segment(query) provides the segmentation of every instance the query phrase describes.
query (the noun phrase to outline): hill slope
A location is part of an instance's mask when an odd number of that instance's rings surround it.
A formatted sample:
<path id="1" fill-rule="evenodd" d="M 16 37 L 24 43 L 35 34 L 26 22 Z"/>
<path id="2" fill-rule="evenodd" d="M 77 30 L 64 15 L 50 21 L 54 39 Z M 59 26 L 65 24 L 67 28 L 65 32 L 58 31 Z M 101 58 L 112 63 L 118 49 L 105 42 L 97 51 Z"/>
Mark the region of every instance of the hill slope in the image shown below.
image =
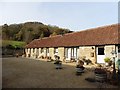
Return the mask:
<path id="1" fill-rule="evenodd" d="M 5 24 L 2 26 L 2 39 L 5 40 L 12 40 L 19 41 L 23 41 L 27 43 L 31 42 L 33 39 L 43 38 L 44 37 L 50 37 L 48 36 L 63 34 L 73 32 L 68 29 L 66 29 L 60 28 L 56 26 L 46 25 L 40 22 L 25 22 L 27 23 L 17 24 L 13 24 L 9 25 Z"/>

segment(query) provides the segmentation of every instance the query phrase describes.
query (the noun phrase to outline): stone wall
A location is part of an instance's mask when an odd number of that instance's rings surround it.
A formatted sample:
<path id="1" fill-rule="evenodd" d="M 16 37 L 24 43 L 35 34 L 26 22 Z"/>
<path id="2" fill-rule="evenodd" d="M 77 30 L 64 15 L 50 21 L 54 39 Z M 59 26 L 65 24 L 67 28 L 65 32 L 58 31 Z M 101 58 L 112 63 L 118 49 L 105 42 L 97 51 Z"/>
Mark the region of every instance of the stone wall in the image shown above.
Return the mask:
<path id="1" fill-rule="evenodd" d="M 64 57 L 64 47 L 59 47 L 58 50 L 58 56 L 59 56 L 61 61 L 63 61 Z"/>
<path id="2" fill-rule="evenodd" d="M 54 48 L 49 48 L 49 55 L 53 60 L 54 58 Z"/>
<path id="3" fill-rule="evenodd" d="M 91 63 L 96 63 L 96 52 L 95 48 L 96 50 L 95 46 L 82 46 L 84 47 L 79 47 L 79 57 L 84 57 L 85 55 L 86 58 L 91 60 L 93 62 Z"/>
<path id="4" fill-rule="evenodd" d="M 113 58 L 112 57 L 114 56 L 111 54 L 112 50 L 115 50 L 115 45 L 105 45 L 105 57 Z"/>
<path id="5" fill-rule="evenodd" d="M 96 49 L 98 47 L 92 46 L 80 46 L 79 49 L 78 56 L 80 57 L 84 57 L 84 56 L 88 59 L 89 59 L 94 63 L 96 63 L 97 59 L 95 58 L 97 58 Z M 37 59 L 38 58 L 41 56 L 44 56 L 45 58 L 46 54 L 46 48 L 43 48 L 43 53 L 41 53 L 41 48 L 35 48 L 33 53 L 33 48 L 27 48 L 29 49 L 25 49 L 26 55 L 26 57 L 29 57 L 29 53 L 31 58 L 36 58 L 36 55 L 38 55 Z M 118 55 L 118 46 L 112 45 L 105 45 L 104 49 L 105 47 L 104 51 L 105 49 L 105 57 L 106 57 L 112 58 L 113 56 L 111 53 L 113 49 L 114 51 L 116 47 L 117 55 L 116 61 L 119 57 L 120 59 L 120 52 Z M 64 56 L 65 51 L 63 50 L 65 50 L 64 47 L 58 47 L 58 56 L 60 56 L 60 60 L 62 60 L 63 62 Z M 54 48 L 49 48 L 49 55 L 52 59 L 56 59 L 54 57 Z"/>

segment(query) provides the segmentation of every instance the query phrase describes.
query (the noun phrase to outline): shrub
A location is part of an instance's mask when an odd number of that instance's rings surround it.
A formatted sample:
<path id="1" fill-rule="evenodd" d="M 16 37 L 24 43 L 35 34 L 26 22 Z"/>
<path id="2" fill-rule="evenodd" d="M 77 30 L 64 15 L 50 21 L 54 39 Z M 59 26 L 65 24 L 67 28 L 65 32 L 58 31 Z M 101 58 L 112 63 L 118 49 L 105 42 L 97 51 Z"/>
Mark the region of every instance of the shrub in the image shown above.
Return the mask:
<path id="1" fill-rule="evenodd" d="M 110 58 L 108 57 L 107 57 L 103 60 L 107 63 L 110 62 Z"/>

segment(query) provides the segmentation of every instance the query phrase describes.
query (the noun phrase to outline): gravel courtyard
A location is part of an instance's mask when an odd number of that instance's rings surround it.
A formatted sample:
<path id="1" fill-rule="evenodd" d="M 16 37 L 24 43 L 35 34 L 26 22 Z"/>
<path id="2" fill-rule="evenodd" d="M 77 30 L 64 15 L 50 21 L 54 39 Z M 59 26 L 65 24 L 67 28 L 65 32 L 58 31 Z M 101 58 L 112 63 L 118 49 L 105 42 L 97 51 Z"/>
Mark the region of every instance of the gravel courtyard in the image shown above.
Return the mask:
<path id="1" fill-rule="evenodd" d="M 38 60 L 29 59 L 25 58 L 19 58 L 11 57 L 9 58 L 3 58 L 2 61 L 2 87 L 5 88 L 96 88 L 97 86 L 98 85 L 94 82 L 89 82 L 84 79 L 87 77 L 94 77 L 94 73 L 87 70 L 80 76 L 76 76 L 75 73 L 75 66 L 69 65 L 63 65 L 63 69 L 59 70 L 56 70 L 54 65 L 53 62 L 49 62 Z M 112 87 L 111 85 L 110 87 Z"/>

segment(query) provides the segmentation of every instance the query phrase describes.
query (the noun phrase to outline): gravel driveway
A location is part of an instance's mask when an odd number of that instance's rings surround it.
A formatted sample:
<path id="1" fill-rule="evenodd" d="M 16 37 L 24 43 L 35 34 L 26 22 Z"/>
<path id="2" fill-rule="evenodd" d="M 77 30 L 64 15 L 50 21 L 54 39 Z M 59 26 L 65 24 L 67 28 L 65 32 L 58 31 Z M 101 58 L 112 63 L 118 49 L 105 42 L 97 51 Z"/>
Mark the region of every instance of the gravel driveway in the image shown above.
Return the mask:
<path id="1" fill-rule="evenodd" d="M 96 88 L 97 86 L 95 82 L 89 82 L 84 79 L 87 77 L 94 77 L 94 73 L 87 70 L 80 76 L 76 76 L 75 73 L 75 66 L 67 65 L 63 65 L 63 69 L 59 70 L 56 70 L 54 65 L 53 62 L 49 62 L 38 60 L 29 59 L 25 58 L 18 58 L 12 57 L 10 58 L 3 58 L 2 63 L 2 71 L 3 69 L 2 76 L 2 87 L 5 88 Z"/>

